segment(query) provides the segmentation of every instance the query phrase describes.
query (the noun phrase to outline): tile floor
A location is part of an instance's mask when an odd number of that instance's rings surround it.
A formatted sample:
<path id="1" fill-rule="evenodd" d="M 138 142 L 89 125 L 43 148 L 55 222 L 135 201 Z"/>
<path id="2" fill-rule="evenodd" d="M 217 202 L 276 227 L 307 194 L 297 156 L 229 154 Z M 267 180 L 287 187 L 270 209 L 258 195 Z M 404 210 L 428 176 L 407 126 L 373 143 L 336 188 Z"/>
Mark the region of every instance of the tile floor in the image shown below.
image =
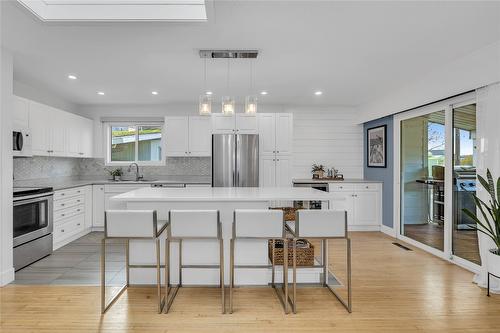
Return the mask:
<path id="1" fill-rule="evenodd" d="M 24 268 L 15 273 L 15 284 L 25 284 L 29 285 L 36 284 L 67 285 L 100 285 L 100 242 L 103 236 L 103 232 L 92 232 L 53 252 L 53 254 L 38 261 L 25 268 Z M 122 285 L 125 281 L 125 250 L 123 242 L 119 240 L 110 240 L 106 248 L 107 252 L 106 269 L 106 283 L 110 285 Z"/>

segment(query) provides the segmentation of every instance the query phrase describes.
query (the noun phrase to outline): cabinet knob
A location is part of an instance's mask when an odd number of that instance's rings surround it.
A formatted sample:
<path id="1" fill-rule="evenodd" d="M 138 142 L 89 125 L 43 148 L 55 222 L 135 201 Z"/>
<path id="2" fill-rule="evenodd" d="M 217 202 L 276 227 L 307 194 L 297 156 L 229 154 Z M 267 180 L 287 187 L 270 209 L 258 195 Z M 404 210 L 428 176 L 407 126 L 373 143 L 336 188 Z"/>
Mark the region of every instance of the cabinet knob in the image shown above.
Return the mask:
<path id="1" fill-rule="evenodd" d="M 62 217 L 66 216 L 64 215 L 66 214 L 61 214 Z"/>
<path id="2" fill-rule="evenodd" d="M 278 161 L 279 161 L 279 159 L 275 160 Z"/>
<path id="3" fill-rule="evenodd" d="M 77 226 L 80 226 L 80 223 L 77 223 Z"/>
<path id="4" fill-rule="evenodd" d="M 279 153 L 279 151 L 276 151 L 276 153 Z"/>
<path id="5" fill-rule="evenodd" d="M 65 232 L 65 230 L 63 229 L 61 229 L 61 232 Z"/>
<path id="6" fill-rule="evenodd" d="M 61 204 L 61 206 L 65 206 L 65 204 Z"/>

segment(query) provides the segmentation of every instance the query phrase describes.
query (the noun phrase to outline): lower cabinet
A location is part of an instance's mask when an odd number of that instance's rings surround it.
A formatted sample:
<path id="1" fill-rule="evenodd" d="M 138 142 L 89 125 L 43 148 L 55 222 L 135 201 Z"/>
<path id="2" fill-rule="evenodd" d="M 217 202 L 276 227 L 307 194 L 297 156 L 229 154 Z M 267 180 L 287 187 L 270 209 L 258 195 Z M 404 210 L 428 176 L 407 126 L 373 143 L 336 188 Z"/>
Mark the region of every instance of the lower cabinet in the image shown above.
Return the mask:
<path id="1" fill-rule="evenodd" d="M 259 177 L 260 187 L 289 187 L 292 185 L 291 176 L 291 155 L 260 155 Z"/>
<path id="2" fill-rule="evenodd" d="M 348 224 L 351 230 L 379 230 L 382 220 L 382 199 L 381 195 L 382 185 L 378 183 L 341 183 L 329 183 L 329 190 L 331 197 L 330 201 L 331 209 L 338 210 L 345 210 L 347 213 Z"/>
<path id="3" fill-rule="evenodd" d="M 54 195 L 53 212 L 53 220 L 54 224 L 53 233 L 53 249 L 55 250 L 82 236 L 91 231 L 92 221 L 92 213 L 93 207 L 91 198 L 92 198 L 91 186 L 85 186 L 70 189 L 55 191 Z"/>

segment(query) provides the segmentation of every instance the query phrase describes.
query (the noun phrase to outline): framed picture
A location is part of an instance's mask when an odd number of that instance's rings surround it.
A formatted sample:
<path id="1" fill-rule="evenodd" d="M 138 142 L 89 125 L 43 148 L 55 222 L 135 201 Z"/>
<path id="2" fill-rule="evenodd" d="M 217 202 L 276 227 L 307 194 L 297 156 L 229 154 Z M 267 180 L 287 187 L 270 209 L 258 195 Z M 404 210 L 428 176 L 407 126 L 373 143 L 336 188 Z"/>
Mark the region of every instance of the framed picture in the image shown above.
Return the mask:
<path id="1" fill-rule="evenodd" d="M 387 125 L 380 126 L 367 129 L 367 166 L 370 167 L 386 168 L 387 150 L 386 152 L 387 130 Z"/>

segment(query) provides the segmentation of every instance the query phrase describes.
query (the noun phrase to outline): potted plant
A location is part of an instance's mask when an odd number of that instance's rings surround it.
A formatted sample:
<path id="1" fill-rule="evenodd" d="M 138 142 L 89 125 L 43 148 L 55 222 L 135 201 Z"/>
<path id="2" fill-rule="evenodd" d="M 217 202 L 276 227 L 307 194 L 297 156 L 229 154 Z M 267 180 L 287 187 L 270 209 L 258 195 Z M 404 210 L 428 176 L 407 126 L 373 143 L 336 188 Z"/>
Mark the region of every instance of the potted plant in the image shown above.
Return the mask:
<path id="1" fill-rule="evenodd" d="M 320 179 L 324 177 L 324 173 L 325 171 L 324 166 L 320 164 L 321 165 L 313 164 L 312 169 L 313 179 Z"/>
<path id="2" fill-rule="evenodd" d="M 467 209 L 463 209 L 464 213 L 473 219 L 476 223 L 474 229 L 486 235 L 493 240 L 496 248 L 490 249 L 487 254 L 487 266 L 488 272 L 496 276 L 500 276 L 500 178 L 498 178 L 496 184 L 493 179 L 489 169 L 487 169 L 486 179 L 485 179 L 479 175 L 477 177 L 483 188 L 486 190 L 490 197 L 487 203 L 478 198 L 476 194 L 473 194 L 474 201 L 477 209 L 475 213 Z M 483 221 L 479 220 L 482 215 Z"/>
<path id="3" fill-rule="evenodd" d="M 106 169 L 113 178 L 113 181 L 120 181 L 123 174 L 123 170 L 120 168 L 117 168 L 113 169 Z"/>

